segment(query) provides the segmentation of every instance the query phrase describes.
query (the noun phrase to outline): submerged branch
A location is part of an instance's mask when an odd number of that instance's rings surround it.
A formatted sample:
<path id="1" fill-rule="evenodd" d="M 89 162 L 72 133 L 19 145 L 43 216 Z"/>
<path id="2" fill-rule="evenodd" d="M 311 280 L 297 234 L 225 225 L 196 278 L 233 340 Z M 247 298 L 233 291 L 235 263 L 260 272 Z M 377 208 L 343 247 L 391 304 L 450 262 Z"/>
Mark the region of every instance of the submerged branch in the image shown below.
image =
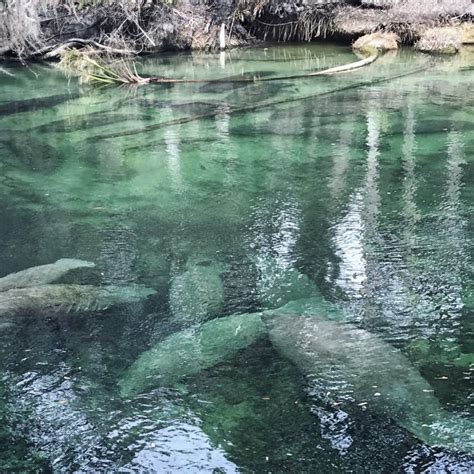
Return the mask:
<path id="1" fill-rule="evenodd" d="M 228 115 L 239 115 L 274 106 L 306 100 L 311 100 L 317 98 L 351 90 L 387 82 L 419 73 L 427 70 L 430 66 L 425 66 L 411 71 L 394 76 L 361 82 L 356 84 L 352 84 L 328 91 L 324 92 L 297 97 L 278 100 L 261 104 L 233 109 L 229 109 Z M 141 128 L 107 134 L 98 135 L 88 138 L 92 141 L 95 140 L 116 138 L 135 135 L 149 132 L 170 126 L 184 124 L 203 119 L 213 118 L 219 115 L 221 111 L 215 111 L 188 117 L 178 118 Z"/>

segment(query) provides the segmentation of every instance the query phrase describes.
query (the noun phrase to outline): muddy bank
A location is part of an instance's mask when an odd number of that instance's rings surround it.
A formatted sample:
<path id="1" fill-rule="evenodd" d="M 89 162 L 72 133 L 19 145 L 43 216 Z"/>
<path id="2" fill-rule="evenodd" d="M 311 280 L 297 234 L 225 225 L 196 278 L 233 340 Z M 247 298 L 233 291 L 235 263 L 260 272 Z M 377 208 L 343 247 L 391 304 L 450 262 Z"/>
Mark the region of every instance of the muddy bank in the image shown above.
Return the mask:
<path id="1" fill-rule="evenodd" d="M 404 44 L 415 44 L 426 29 L 447 25 L 469 31 L 465 37 L 472 37 L 473 3 L 469 0 L 449 0 L 443 1 L 423 0 L 305 0 L 284 2 L 276 0 L 221 0 L 209 1 L 187 0 L 124 0 L 120 1 L 98 0 L 50 0 L 46 2 L 37 0 L 7 0 L 0 3 L 0 54 L 20 58 L 55 57 L 63 48 L 89 45 L 116 53 L 147 53 L 168 50 L 207 49 L 219 48 L 224 40 L 226 47 L 249 45 L 262 41 L 307 41 L 329 38 L 351 43 L 364 34 L 380 31 L 396 33 Z"/>

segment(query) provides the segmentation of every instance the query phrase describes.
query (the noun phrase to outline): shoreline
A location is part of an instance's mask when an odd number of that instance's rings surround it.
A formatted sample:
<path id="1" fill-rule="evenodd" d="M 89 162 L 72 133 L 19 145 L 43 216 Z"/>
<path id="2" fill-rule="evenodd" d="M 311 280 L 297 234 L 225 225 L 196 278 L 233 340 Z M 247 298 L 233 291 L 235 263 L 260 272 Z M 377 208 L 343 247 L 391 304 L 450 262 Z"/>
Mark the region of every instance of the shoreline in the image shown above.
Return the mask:
<path id="1" fill-rule="evenodd" d="M 395 33 L 401 45 L 415 45 L 423 34 L 433 28 L 449 29 L 459 36 L 459 45 L 474 44 L 474 6 L 463 15 L 454 14 L 448 15 L 419 13 L 415 14 L 391 8 L 373 8 L 336 0 L 329 4 L 290 2 L 283 4 L 270 0 L 255 2 L 244 0 L 229 2 L 217 1 L 213 7 L 200 4 L 195 5 L 187 1 L 153 2 L 143 1 L 140 7 L 131 8 L 126 11 L 120 8 L 120 2 L 88 5 L 71 10 L 64 5 L 52 11 L 45 9 L 34 11 L 36 17 L 25 15 L 14 16 L 8 8 L 0 6 L 0 15 L 5 20 L 0 27 L 0 57 L 23 60 L 59 58 L 64 49 L 90 47 L 115 55 L 139 55 L 192 50 L 215 50 L 259 46 L 266 43 L 287 43 L 319 41 L 335 42 L 345 45 L 351 45 L 362 36 L 374 33 Z M 29 22 L 35 25 L 36 30 L 28 31 Z"/>

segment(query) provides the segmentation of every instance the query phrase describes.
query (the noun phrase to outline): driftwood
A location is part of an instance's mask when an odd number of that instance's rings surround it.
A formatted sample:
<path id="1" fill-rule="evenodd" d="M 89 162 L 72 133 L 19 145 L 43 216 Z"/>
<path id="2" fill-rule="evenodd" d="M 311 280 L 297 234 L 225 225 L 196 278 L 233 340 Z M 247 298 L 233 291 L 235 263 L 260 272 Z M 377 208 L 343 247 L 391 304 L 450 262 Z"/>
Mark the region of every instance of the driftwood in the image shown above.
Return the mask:
<path id="1" fill-rule="evenodd" d="M 328 91 L 316 94 L 312 94 L 298 97 L 284 99 L 255 105 L 228 110 L 230 115 L 238 115 L 279 105 L 301 101 L 310 100 L 317 98 L 351 90 L 387 82 L 419 73 L 427 70 L 430 66 L 425 66 L 411 71 L 394 76 L 361 82 L 356 84 L 352 84 Z M 90 141 L 123 137 L 146 133 L 170 126 L 184 124 L 204 119 L 213 118 L 219 115 L 221 111 L 213 111 L 213 112 L 186 117 L 174 119 L 145 127 L 113 133 L 98 135 L 88 138 Z"/>

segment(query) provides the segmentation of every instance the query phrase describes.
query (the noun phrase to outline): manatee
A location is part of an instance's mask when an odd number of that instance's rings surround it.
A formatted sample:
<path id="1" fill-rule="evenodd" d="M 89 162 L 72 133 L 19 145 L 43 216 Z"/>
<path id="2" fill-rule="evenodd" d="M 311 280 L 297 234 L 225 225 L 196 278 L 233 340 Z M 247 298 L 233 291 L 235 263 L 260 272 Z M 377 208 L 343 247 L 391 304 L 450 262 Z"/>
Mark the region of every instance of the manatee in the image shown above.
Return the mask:
<path id="1" fill-rule="evenodd" d="M 416 364 L 420 366 L 426 365 L 439 364 L 445 366 L 451 366 L 469 369 L 474 366 L 474 353 L 463 352 L 462 347 L 457 344 L 447 340 L 432 340 L 425 338 L 411 340 L 404 349 L 414 359 L 419 362 Z"/>
<path id="2" fill-rule="evenodd" d="M 230 316 L 210 321 L 199 327 L 176 333 L 142 355 L 126 373 L 119 384 L 122 396 L 129 397 L 157 385 L 172 385 L 184 377 L 196 374 L 230 358 L 260 338 L 268 335 L 275 349 L 283 356 L 295 364 L 311 383 L 319 385 L 327 396 L 329 392 L 335 403 L 347 403 L 347 394 L 353 403 L 362 404 L 382 416 L 390 418 L 428 445 L 444 447 L 470 453 L 474 452 L 474 424 L 469 420 L 444 409 L 434 395 L 432 386 L 425 380 L 402 352 L 373 334 L 352 324 L 344 322 L 344 315 L 338 307 L 319 296 L 292 302 L 278 309 L 258 313 Z"/>
<path id="3" fill-rule="evenodd" d="M 170 291 L 170 307 L 174 320 L 179 323 L 189 325 L 202 323 L 216 315 L 222 310 L 224 303 L 224 288 L 220 275 L 224 270 L 223 265 L 203 258 L 194 257 L 189 259 L 187 263 L 185 272 L 176 276 L 172 279 Z"/>
<path id="4" fill-rule="evenodd" d="M 8 275 L 0 279 L 0 291 L 4 291 L 16 288 L 23 288 L 48 284 L 58 279 L 70 271 L 79 268 L 90 268 L 95 267 L 95 263 L 76 259 L 65 258 L 57 260 L 55 263 L 33 267 L 14 273 Z"/>
<path id="5" fill-rule="evenodd" d="M 397 349 L 369 332 L 350 324 L 328 319 L 324 302 L 321 306 L 315 305 L 311 315 L 296 314 L 284 309 L 266 312 L 263 317 L 272 344 L 279 353 L 294 363 L 310 380 L 317 381 L 324 391 L 333 391 L 331 396 L 338 403 L 343 402 L 349 390 L 354 403 L 362 403 L 375 412 L 390 418 L 428 445 L 444 447 L 470 453 L 474 453 L 474 425 L 472 421 L 443 409 L 433 393 L 433 389 L 404 355 Z M 339 379 L 338 383 L 333 382 L 335 378 Z"/>
<path id="6" fill-rule="evenodd" d="M 112 285 L 99 287 L 90 285 L 70 285 L 55 284 L 23 288 L 11 289 L 0 293 L 0 315 L 26 314 L 52 310 L 68 312 L 95 311 L 104 310 L 113 305 L 138 302 L 157 292 L 153 289 L 137 284 L 132 284 L 121 286 Z"/>
<path id="7" fill-rule="evenodd" d="M 257 296 L 262 306 L 268 309 L 280 307 L 286 303 L 319 294 L 319 291 L 314 283 L 308 277 L 292 267 L 288 267 L 279 263 L 274 259 L 261 259 L 257 262 L 257 266 L 260 272 L 260 277 L 256 283 Z"/>
<path id="8" fill-rule="evenodd" d="M 187 329 L 173 334 L 142 354 L 125 373 L 119 384 L 120 392 L 123 397 L 128 398 L 157 386 L 171 386 L 183 378 L 196 374 L 234 356 L 242 349 L 249 346 L 267 332 L 259 313 L 230 316 L 209 321 L 201 326 Z"/>

